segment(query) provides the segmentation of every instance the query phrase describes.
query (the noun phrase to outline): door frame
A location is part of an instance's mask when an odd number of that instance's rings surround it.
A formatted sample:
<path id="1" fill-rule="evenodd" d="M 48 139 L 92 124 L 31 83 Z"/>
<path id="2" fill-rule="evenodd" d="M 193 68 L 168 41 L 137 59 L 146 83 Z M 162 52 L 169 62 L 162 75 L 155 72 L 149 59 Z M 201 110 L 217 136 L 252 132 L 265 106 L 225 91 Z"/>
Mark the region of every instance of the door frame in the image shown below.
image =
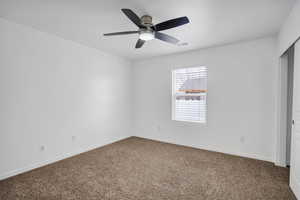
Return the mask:
<path id="1" fill-rule="evenodd" d="M 290 164 L 291 146 L 291 142 L 293 110 L 292 105 L 288 105 L 292 103 L 294 98 L 293 93 L 294 88 L 293 84 L 294 80 L 294 44 L 279 58 L 279 66 L 276 72 L 278 73 L 277 76 L 276 95 L 277 93 L 276 100 L 276 135 L 275 156 L 274 161 L 275 165 L 285 167 Z"/>
<path id="2" fill-rule="evenodd" d="M 285 103 L 283 98 L 281 97 L 285 94 L 283 94 L 283 87 L 285 87 L 287 83 L 286 77 L 284 76 L 285 74 L 286 76 L 288 67 L 287 66 L 288 61 L 288 57 L 285 52 L 284 54 L 280 56 L 277 67 L 276 74 L 277 80 L 275 85 L 276 91 L 276 104 L 275 102 L 276 108 L 275 107 L 276 122 L 275 126 L 276 134 L 275 155 L 274 161 L 275 165 L 283 167 L 286 167 L 286 138 L 287 134 L 285 130 L 286 124 L 286 120 L 282 120 L 282 116 L 286 115 L 287 110 L 287 106 L 281 106 Z"/>
<path id="3" fill-rule="evenodd" d="M 299 70 L 300 59 L 299 55 L 300 51 L 300 41 L 296 42 L 294 50 L 295 54 L 294 55 L 294 71 L 295 75 L 294 82 L 293 91 L 294 89 L 294 96 L 293 94 L 294 99 L 293 116 L 293 120 L 295 120 L 292 127 L 293 132 L 292 137 L 291 160 L 290 181 L 290 187 L 294 193 L 296 197 L 300 199 L 300 179 L 299 174 L 300 176 L 299 162 L 300 161 L 295 158 L 299 158 L 299 153 L 300 141 L 300 137 L 299 126 L 300 128 L 299 119 L 300 115 L 299 104 L 299 96 L 300 98 L 299 89 L 299 79 L 297 79 L 299 75 L 300 69 Z"/>

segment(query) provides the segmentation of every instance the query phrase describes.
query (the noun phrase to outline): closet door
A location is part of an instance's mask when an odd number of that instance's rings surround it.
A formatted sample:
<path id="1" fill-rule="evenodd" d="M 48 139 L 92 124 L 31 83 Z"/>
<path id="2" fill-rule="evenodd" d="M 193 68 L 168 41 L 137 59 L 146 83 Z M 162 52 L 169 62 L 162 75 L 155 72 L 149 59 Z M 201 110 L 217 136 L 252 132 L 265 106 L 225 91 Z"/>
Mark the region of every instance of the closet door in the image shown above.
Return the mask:
<path id="1" fill-rule="evenodd" d="M 291 151 L 291 162 L 290 181 L 290 185 L 297 198 L 300 199 L 300 41 L 299 41 L 295 44 L 294 59 L 294 86 L 293 93 L 294 97 L 293 106 L 293 124 Z"/>

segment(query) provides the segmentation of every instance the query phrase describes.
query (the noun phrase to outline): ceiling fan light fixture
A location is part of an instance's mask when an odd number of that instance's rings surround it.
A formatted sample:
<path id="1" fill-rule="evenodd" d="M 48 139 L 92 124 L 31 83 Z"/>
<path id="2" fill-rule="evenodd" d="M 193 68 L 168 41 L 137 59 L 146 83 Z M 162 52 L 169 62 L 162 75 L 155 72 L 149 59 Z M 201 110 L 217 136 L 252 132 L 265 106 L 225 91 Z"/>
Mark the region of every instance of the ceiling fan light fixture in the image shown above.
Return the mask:
<path id="1" fill-rule="evenodd" d="M 138 31 L 128 31 L 109 33 L 105 33 L 104 36 L 126 35 L 133 34 L 139 34 L 139 38 L 136 43 L 135 48 L 138 49 L 142 47 L 145 43 L 147 41 L 154 40 L 152 39 L 157 39 L 171 44 L 180 46 L 181 45 L 185 45 L 178 42 L 181 42 L 176 38 L 164 33 L 160 32 L 166 30 L 178 27 L 183 25 L 189 23 L 189 19 L 185 16 L 172 19 L 159 23 L 154 25 L 152 22 L 152 17 L 148 15 L 143 15 L 145 16 L 140 17 L 130 9 L 126 8 L 123 8 L 122 11 L 128 18 L 131 22 L 132 22 L 138 27 Z"/>
<path id="2" fill-rule="evenodd" d="M 151 40 L 155 38 L 153 31 L 141 31 L 139 37 L 139 39 L 146 41 L 147 41 Z"/>

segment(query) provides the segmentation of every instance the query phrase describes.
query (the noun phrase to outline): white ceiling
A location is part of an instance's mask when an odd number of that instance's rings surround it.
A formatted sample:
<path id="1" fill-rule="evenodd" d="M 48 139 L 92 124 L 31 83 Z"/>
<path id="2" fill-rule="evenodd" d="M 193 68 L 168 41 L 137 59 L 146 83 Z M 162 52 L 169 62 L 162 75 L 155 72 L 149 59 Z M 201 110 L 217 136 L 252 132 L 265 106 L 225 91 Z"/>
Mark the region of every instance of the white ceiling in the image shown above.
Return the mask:
<path id="1" fill-rule="evenodd" d="M 213 46 L 272 35 L 277 33 L 281 25 L 288 14 L 295 0 L 179 0 L 66 0 L 0 0 L 0 16 L 9 20 L 22 24 L 28 25 L 45 32 L 51 33 L 70 40 L 114 54 L 133 59 L 138 59 Z M 154 23 L 158 23 L 173 18 L 184 16 L 188 16 L 190 20 L 190 24 L 165 31 L 167 33 L 178 38 L 183 42 L 187 42 L 188 46 L 175 46 L 156 40 L 148 42 L 143 48 L 139 49 L 134 48 L 138 35 L 133 35 L 109 37 L 104 38 L 102 34 L 108 32 L 135 30 L 137 29 L 133 23 L 119 10 L 122 8 L 129 8 L 136 12 L 140 16 L 147 14 L 153 16 Z"/>

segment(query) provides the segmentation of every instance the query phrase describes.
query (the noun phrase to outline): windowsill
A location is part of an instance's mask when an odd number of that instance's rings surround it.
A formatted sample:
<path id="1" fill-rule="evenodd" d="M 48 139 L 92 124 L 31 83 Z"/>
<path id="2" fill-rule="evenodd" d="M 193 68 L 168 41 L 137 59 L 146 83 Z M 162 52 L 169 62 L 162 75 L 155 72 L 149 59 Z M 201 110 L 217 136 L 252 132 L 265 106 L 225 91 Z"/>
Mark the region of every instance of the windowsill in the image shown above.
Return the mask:
<path id="1" fill-rule="evenodd" d="M 172 121 L 185 123 L 186 124 L 195 124 L 205 126 L 207 125 L 207 122 L 192 121 L 182 120 L 172 119 Z"/>

